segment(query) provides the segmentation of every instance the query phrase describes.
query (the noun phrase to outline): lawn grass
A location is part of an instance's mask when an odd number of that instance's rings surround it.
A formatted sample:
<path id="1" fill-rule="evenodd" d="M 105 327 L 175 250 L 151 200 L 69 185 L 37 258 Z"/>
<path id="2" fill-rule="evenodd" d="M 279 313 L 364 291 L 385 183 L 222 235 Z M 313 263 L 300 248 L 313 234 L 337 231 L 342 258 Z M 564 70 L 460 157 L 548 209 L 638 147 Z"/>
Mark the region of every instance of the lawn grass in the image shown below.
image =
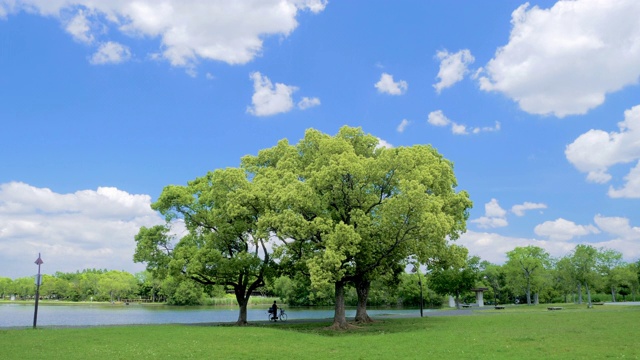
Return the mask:
<path id="1" fill-rule="evenodd" d="M 637 338 L 640 333 L 640 306 L 601 306 L 590 310 L 583 306 L 563 305 L 562 311 L 547 311 L 545 305 L 531 307 L 521 306 L 498 310 L 492 309 L 477 311 L 472 315 L 379 320 L 375 323 L 347 331 L 331 331 L 324 329 L 328 322 L 257 323 L 249 327 L 216 326 L 163 325 L 24 330 L 0 330 L 0 356 L 4 359 L 45 358 L 56 359 L 190 359 L 210 358 L 237 359 L 419 359 L 428 358 L 453 359 L 639 359 L 640 351 Z"/>

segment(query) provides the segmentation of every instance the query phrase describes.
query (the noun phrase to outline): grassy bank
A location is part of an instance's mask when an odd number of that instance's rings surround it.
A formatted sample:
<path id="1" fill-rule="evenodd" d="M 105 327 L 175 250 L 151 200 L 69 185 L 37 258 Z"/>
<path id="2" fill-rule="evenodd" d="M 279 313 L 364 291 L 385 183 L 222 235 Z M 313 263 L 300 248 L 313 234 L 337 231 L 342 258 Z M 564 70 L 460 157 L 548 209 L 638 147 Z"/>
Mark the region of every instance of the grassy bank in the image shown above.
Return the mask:
<path id="1" fill-rule="evenodd" d="M 429 357 L 448 359 L 570 359 L 640 358 L 640 349 L 637 345 L 637 335 L 640 331 L 640 307 L 602 306 L 593 309 L 567 305 L 560 311 L 547 311 L 545 306 L 531 307 L 513 307 L 502 310 L 482 310 L 468 316 L 450 316 L 384 320 L 349 331 L 335 332 L 322 329 L 329 323 L 260 323 L 249 327 L 219 326 L 136 326 L 89 328 L 22 330 L 0 330 L 0 352 L 3 359 L 44 358 L 65 359 L 185 358 L 268 359 L 284 358 L 299 359 L 337 358 L 352 359 L 413 359 Z"/>

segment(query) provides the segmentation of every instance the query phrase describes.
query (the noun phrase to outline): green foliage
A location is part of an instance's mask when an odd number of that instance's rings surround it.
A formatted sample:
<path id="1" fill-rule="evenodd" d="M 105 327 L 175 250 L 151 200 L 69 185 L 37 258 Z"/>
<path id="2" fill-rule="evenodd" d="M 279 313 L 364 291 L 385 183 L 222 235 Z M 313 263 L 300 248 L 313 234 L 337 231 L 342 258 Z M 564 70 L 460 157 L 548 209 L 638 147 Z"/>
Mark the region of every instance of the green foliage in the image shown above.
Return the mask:
<path id="1" fill-rule="evenodd" d="M 274 280 L 271 287 L 274 294 L 291 306 L 310 306 L 333 305 L 334 287 L 327 283 L 324 287 L 312 287 L 310 278 L 301 274 L 295 274 L 292 279 L 288 276 L 281 276 Z"/>
<path id="2" fill-rule="evenodd" d="M 538 292 L 544 288 L 548 279 L 548 271 L 551 266 L 551 259 L 549 254 L 542 248 L 535 246 L 528 246 L 526 247 L 517 247 L 513 250 L 506 253 L 508 260 L 505 265 L 505 272 L 507 276 L 507 281 L 514 293 L 526 293 L 527 304 L 531 305 L 531 292 Z"/>
<path id="3" fill-rule="evenodd" d="M 205 300 L 203 285 L 196 282 L 180 280 L 173 277 L 167 277 L 163 283 L 163 292 L 167 299 L 167 304 L 172 305 L 202 305 Z"/>
<path id="4" fill-rule="evenodd" d="M 186 186 L 167 186 L 152 207 L 166 217 L 167 225 L 141 229 L 135 238 L 137 244 L 133 261 L 146 263 L 148 271 L 158 278 L 165 278 L 170 275 L 175 280 L 188 280 L 207 286 L 223 286 L 233 289 L 240 309 L 238 323 L 246 323 L 246 307 L 252 292 L 265 285 L 265 278 L 271 276 L 271 269 L 274 265 L 267 250 L 268 233 L 259 233 L 258 225 L 264 212 L 260 194 L 242 169 L 229 168 L 216 170 L 192 181 Z M 183 223 L 188 232 L 176 242 L 170 232 L 170 227 L 177 222 Z M 180 302 L 192 302 L 195 295 L 190 285 L 184 285 L 186 299 L 176 300 Z"/>
<path id="5" fill-rule="evenodd" d="M 13 280 L 9 278 L 5 277 L 0 277 L 0 298 L 4 300 L 5 296 L 9 296 L 14 293 L 13 288 Z"/>
<path id="6" fill-rule="evenodd" d="M 467 248 L 451 245 L 445 256 L 441 258 L 439 263 L 437 263 L 431 271 L 429 278 L 430 287 L 437 293 L 441 295 L 455 295 L 457 305 L 460 306 L 460 297 L 474 287 L 479 278 L 480 270 L 480 260 L 477 256 L 471 257 L 467 257 Z"/>
<path id="7" fill-rule="evenodd" d="M 455 239 L 463 232 L 471 203 L 466 192 L 454 192 L 456 183 L 452 164 L 430 146 L 417 146 L 389 149 L 378 147 L 378 139 L 358 129 L 344 126 L 334 137 L 309 129 L 299 144 L 291 145 L 285 140 L 280 141 L 275 147 L 263 150 L 256 156 L 248 156 L 242 159 L 242 167 L 253 176 L 253 183 L 260 188 L 268 209 L 259 222 L 263 233 L 274 232 L 283 242 L 283 246 L 276 251 L 282 262 L 290 264 L 299 271 L 309 274 L 312 286 L 319 289 L 335 284 L 337 291 L 349 283 L 367 288 L 372 280 L 397 268 L 398 263 L 413 255 L 422 263 L 428 263 L 446 247 L 446 238 Z"/>

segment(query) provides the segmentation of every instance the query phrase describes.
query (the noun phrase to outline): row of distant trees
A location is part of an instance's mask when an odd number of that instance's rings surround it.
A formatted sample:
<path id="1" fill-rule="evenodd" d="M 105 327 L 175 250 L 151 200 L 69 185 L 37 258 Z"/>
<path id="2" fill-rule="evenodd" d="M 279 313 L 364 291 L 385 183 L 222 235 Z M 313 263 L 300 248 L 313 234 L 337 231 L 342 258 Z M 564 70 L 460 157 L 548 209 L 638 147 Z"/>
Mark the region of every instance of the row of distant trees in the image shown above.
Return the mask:
<path id="1" fill-rule="evenodd" d="M 507 253 L 507 262 L 502 265 L 493 264 L 475 257 L 470 257 L 462 264 L 435 269 L 429 276 L 432 287 L 438 292 L 466 296 L 465 300 L 470 301 L 470 288 L 488 287 L 485 297 L 486 301 L 505 304 L 517 302 L 531 304 L 561 302 L 591 303 L 595 301 L 610 301 L 614 302 L 630 298 L 635 301 L 640 285 L 640 261 L 633 263 L 624 262 L 621 253 L 615 250 L 604 248 L 596 248 L 590 245 L 580 244 L 569 254 L 560 258 L 554 258 L 542 248 L 534 246 L 518 247 Z"/>
<path id="2" fill-rule="evenodd" d="M 619 251 L 585 245 L 577 245 L 573 252 L 562 258 L 554 258 L 541 248 L 533 246 L 519 247 L 507 253 L 507 262 L 502 265 L 493 264 L 478 257 L 467 257 L 464 262 L 443 264 L 436 268 L 420 272 L 400 272 L 392 276 L 382 277 L 372 282 L 369 295 L 369 304 L 375 306 L 418 306 L 421 300 L 420 283 L 422 287 L 423 304 L 428 307 L 441 307 L 447 295 L 454 295 L 460 303 L 475 302 L 473 288 L 486 287 L 485 302 L 502 304 L 518 302 L 531 304 L 557 302 L 576 302 L 636 300 L 640 285 L 640 262 L 625 263 Z M 122 301 L 140 300 L 178 305 L 203 305 L 208 299 L 224 297 L 227 290 L 221 286 L 202 286 L 196 282 L 170 277 L 162 279 L 155 278 L 147 271 L 134 274 L 123 271 L 87 269 L 73 273 L 58 272 L 53 275 L 44 275 L 39 295 L 46 299 L 72 301 Z M 258 290 L 259 294 L 278 297 L 291 306 L 333 305 L 334 297 L 333 286 L 313 287 L 307 276 L 280 276 L 269 279 L 266 285 Z M 19 299 L 32 299 L 35 295 L 34 277 L 25 277 L 14 279 L 0 276 L 0 298 L 7 299 L 13 295 Z M 357 302 L 356 288 L 350 287 L 346 293 L 345 304 L 355 306 Z M 460 247 L 456 249 L 466 255 L 466 250 Z"/>
<path id="3" fill-rule="evenodd" d="M 207 295 L 215 296 L 217 292 L 189 283 L 181 283 L 172 278 L 168 278 L 163 280 L 155 279 L 147 272 L 132 274 L 125 271 L 120 271 L 101 269 L 87 269 L 73 273 L 57 272 L 53 275 L 43 275 L 39 296 L 44 299 L 71 301 L 133 301 L 164 302 L 177 305 L 191 305 L 200 304 Z M 25 277 L 13 279 L 5 277 L 0 277 L 0 298 L 5 300 L 13 297 L 19 300 L 33 299 L 35 295 L 34 277 Z M 218 289 L 217 295 L 221 295 Z"/>

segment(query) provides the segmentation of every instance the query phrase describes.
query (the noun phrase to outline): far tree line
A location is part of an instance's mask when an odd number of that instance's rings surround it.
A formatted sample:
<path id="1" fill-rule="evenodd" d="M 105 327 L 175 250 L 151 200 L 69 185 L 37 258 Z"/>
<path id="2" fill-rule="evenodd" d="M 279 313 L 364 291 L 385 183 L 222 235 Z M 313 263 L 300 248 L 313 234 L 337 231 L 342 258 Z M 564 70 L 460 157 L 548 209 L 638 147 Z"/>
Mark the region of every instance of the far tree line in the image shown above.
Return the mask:
<path id="1" fill-rule="evenodd" d="M 485 288 L 485 303 L 494 304 L 531 303 L 587 303 L 591 302 L 636 300 L 639 292 L 640 274 L 640 260 L 631 264 L 622 261 L 622 254 L 614 250 L 579 244 L 571 253 L 561 258 L 553 258 L 541 248 L 533 246 L 516 248 L 507 253 L 508 261 L 502 265 L 494 264 L 476 257 L 468 257 L 463 263 L 417 272 L 401 272 L 392 276 L 378 278 L 372 282 L 367 303 L 373 306 L 395 306 L 418 307 L 422 300 L 424 307 L 437 308 L 446 304 L 446 295 L 457 297 L 459 303 L 473 303 L 475 299 L 473 288 Z M 227 291 L 223 286 L 204 286 L 198 283 L 168 276 L 161 280 L 146 271 L 133 274 L 127 272 L 102 269 L 88 269 L 71 273 L 58 272 L 53 275 L 44 275 L 40 291 L 41 298 L 52 300 L 77 301 L 139 301 L 180 305 L 198 305 L 215 304 L 214 299 L 228 296 Z M 334 300 L 333 287 L 313 288 L 308 277 L 282 275 L 268 280 L 266 285 L 258 289 L 257 295 L 279 298 L 290 306 L 332 306 Z M 12 296 L 18 300 L 33 299 L 35 295 L 34 277 L 9 278 L 0 276 L 0 299 L 8 301 Z M 355 287 L 350 287 L 345 294 L 345 304 L 356 307 L 358 299 Z M 423 297 L 419 298 L 421 284 Z M 466 252 L 462 247 L 458 251 Z"/>

